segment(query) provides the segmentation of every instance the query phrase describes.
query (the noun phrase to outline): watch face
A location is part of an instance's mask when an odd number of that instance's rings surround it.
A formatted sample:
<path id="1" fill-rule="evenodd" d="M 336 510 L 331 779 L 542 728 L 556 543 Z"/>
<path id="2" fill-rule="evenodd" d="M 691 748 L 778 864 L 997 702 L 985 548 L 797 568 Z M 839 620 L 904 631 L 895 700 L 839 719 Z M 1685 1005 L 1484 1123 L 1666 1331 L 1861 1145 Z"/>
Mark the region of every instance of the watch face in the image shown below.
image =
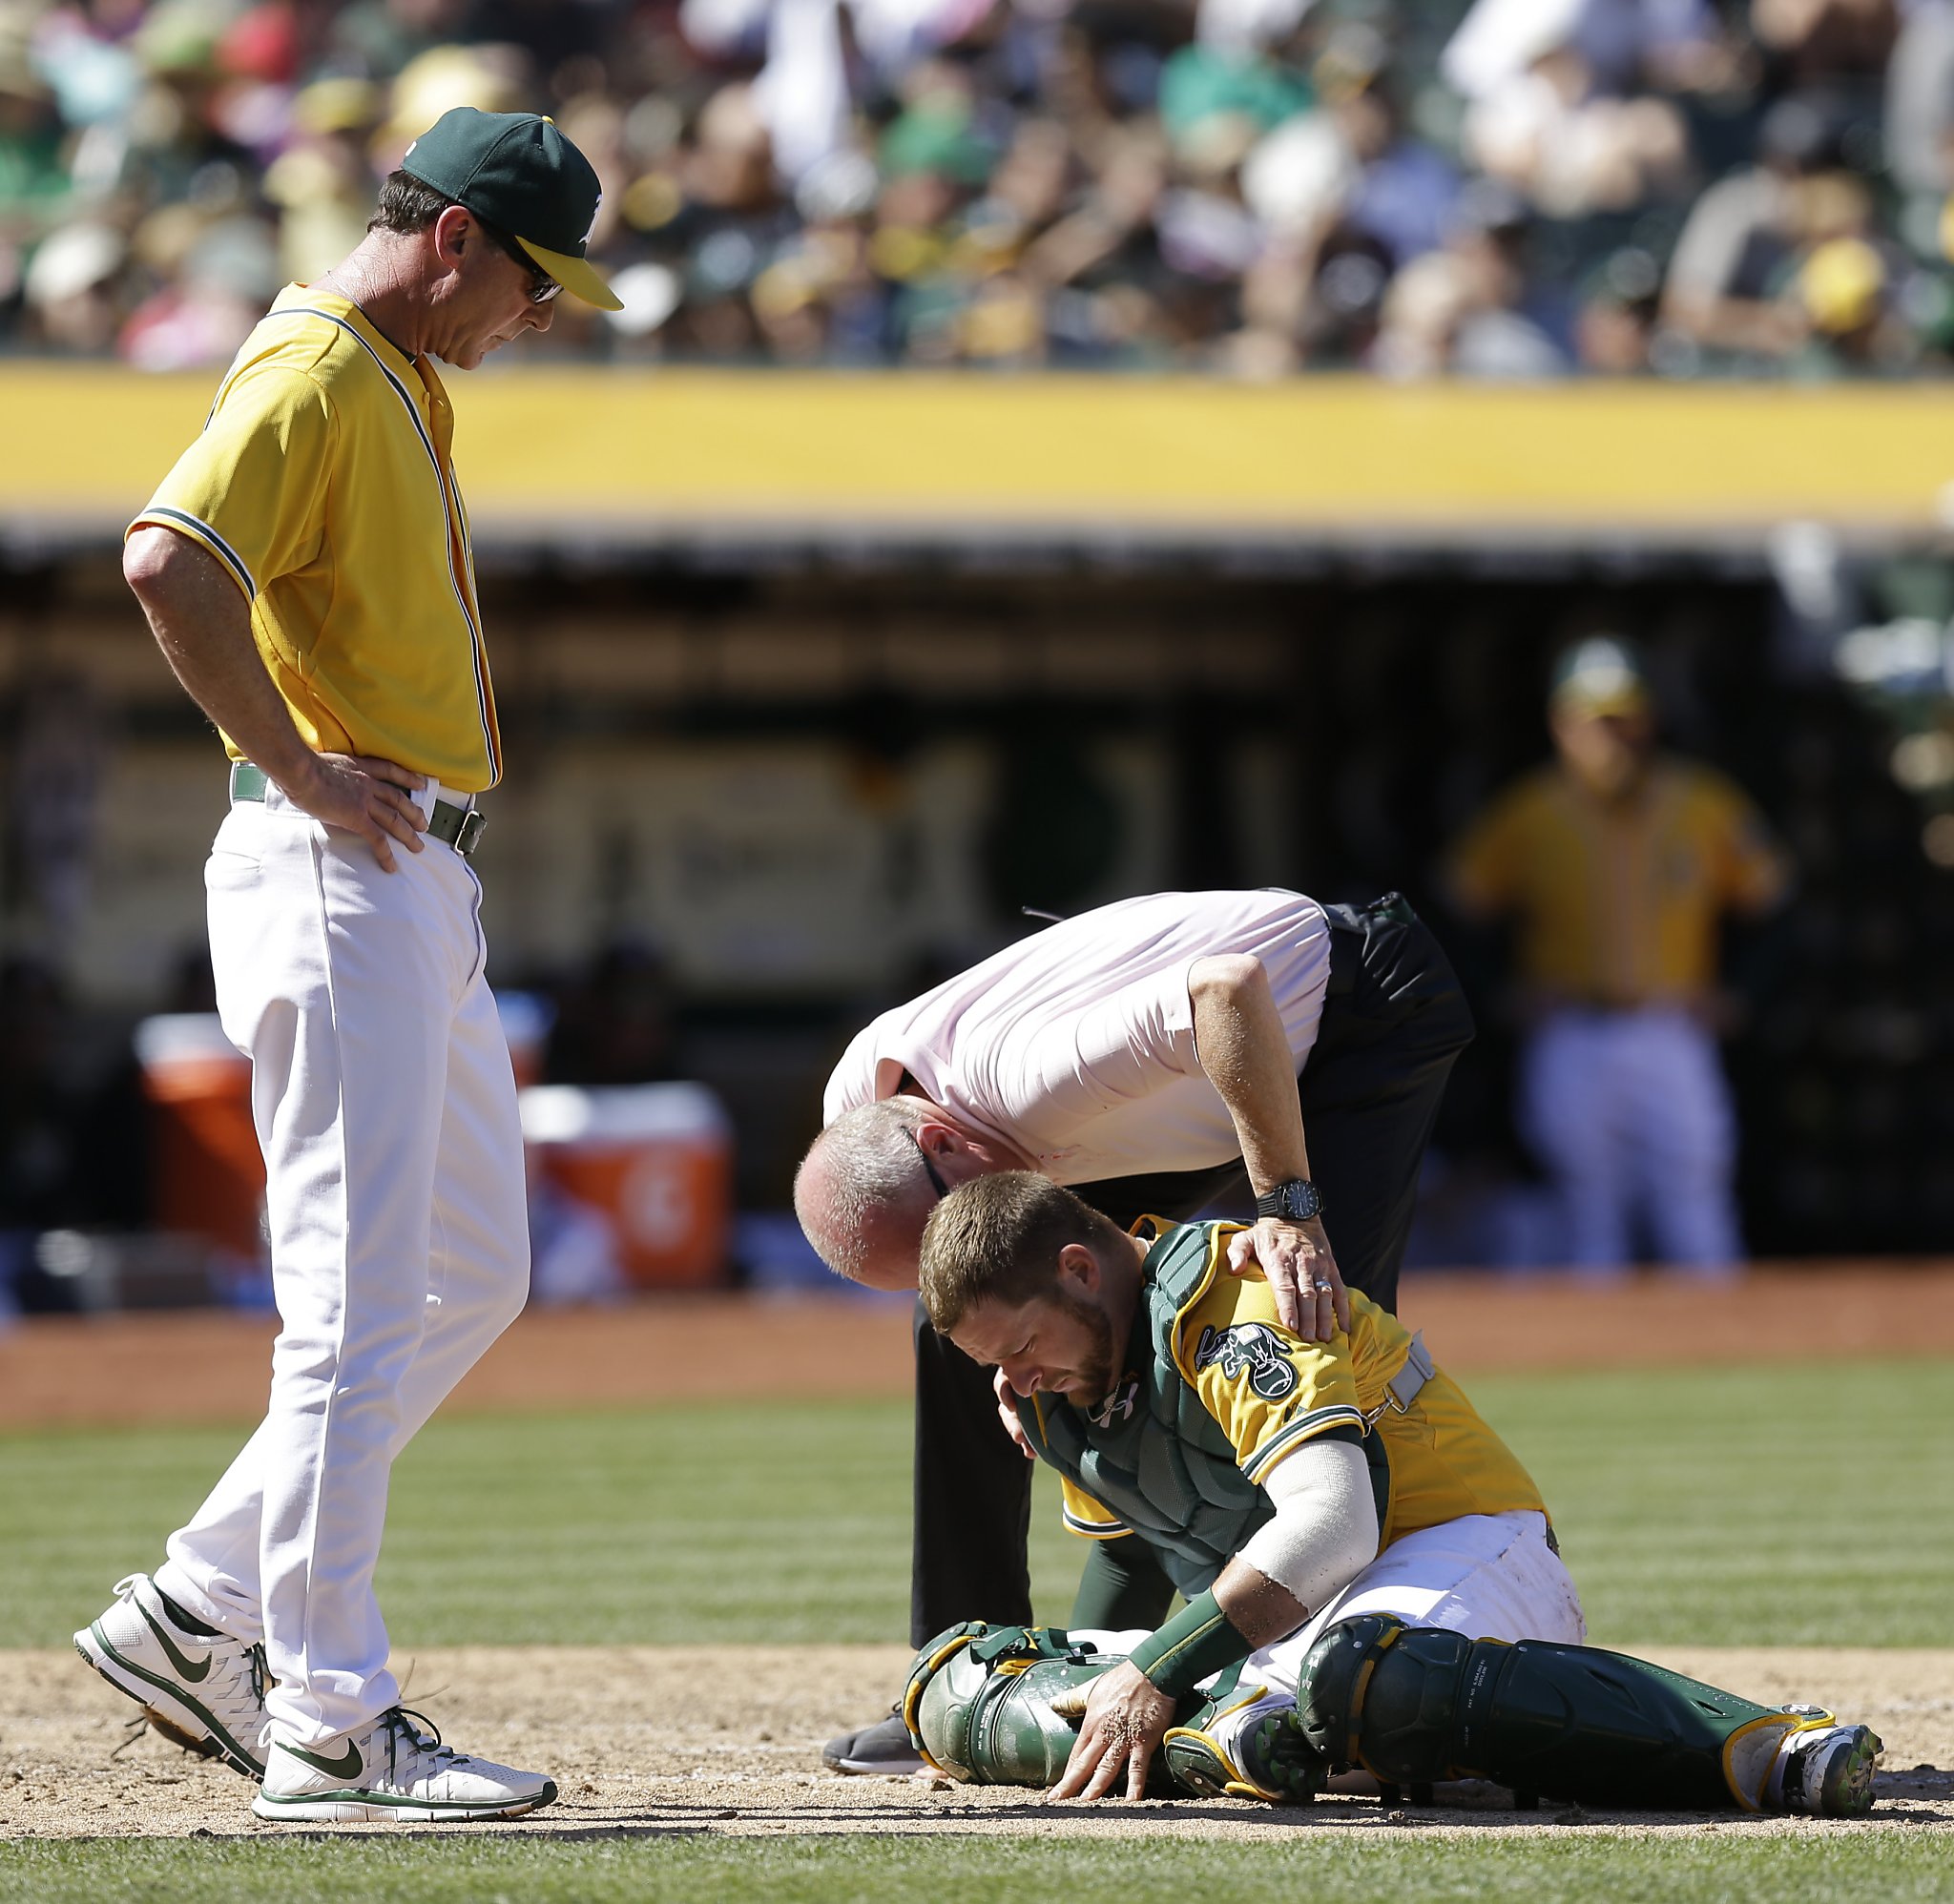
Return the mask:
<path id="1" fill-rule="evenodd" d="M 1258 1209 L 1263 1213 L 1278 1215 L 1293 1221 L 1304 1222 L 1313 1220 L 1320 1215 L 1323 1204 L 1320 1194 L 1313 1184 L 1299 1181 L 1289 1181 L 1258 1199 Z"/>

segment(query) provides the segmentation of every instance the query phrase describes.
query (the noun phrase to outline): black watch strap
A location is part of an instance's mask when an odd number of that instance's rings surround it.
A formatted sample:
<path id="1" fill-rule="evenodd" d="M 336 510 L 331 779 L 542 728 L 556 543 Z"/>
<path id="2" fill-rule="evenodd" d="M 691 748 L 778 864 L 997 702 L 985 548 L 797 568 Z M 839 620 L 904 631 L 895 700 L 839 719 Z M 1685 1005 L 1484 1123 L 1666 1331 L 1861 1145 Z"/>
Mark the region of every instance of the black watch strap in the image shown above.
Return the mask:
<path id="1" fill-rule="evenodd" d="M 1320 1219 L 1322 1213 L 1323 1200 L 1316 1186 L 1306 1179 L 1297 1178 L 1278 1183 L 1256 1198 L 1257 1215 L 1281 1217 L 1291 1221 L 1305 1222 Z"/>

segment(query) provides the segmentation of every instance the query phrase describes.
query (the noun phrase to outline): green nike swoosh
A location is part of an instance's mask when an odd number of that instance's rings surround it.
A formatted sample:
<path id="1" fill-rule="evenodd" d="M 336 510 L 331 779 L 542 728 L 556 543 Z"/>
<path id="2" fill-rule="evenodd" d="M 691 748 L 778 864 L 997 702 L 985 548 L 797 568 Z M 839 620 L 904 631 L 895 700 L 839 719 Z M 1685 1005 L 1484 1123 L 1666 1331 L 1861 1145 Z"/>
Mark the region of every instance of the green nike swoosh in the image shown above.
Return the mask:
<path id="1" fill-rule="evenodd" d="M 164 1650 L 177 1673 L 185 1681 L 194 1684 L 201 1682 L 208 1674 L 211 1663 L 208 1654 L 200 1662 L 193 1662 L 185 1656 L 156 1619 L 137 1601 L 134 1604 Z"/>
<path id="2" fill-rule="evenodd" d="M 280 1748 L 309 1766 L 331 1776 L 345 1778 L 357 1776 L 364 1769 L 364 1756 L 357 1742 L 349 1742 L 342 1754 L 331 1758 L 301 1749 L 281 1739 Z"/>

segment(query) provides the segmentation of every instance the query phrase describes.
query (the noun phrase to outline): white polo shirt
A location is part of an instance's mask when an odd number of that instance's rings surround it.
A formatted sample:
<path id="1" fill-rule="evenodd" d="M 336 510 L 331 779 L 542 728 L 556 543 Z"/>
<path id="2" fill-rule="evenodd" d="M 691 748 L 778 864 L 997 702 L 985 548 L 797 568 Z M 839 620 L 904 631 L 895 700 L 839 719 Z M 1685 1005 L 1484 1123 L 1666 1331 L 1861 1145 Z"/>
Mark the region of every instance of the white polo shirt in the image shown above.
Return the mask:
<path id="1" fill-rule="evenodd" d="M 1299 1072 L 1316 1039 L 1329 966 L 1328 924 L 1318 902 L 1288 891 L 1264 890 L 1150 895 L 1101 907 L 1030 935 L 913 1001 L 880 1015 L 853 1040 L 825 1089 L 824 1122 L 866 1103 L 898 1094 L 905 1069 L 927 1098 L 983 1132 L 1003 1138 L 1036 1159 L 1040 1170 L 1060 1184 L 1212 1167 L 1239 1155 L 1239 1142 L 1226 1107 L 1202 1069 L 1195 1044 L 1187 972 L 1197 960 L 1219 954 L 1252 953 L 1267 969 L 1296 1069 Z"/>

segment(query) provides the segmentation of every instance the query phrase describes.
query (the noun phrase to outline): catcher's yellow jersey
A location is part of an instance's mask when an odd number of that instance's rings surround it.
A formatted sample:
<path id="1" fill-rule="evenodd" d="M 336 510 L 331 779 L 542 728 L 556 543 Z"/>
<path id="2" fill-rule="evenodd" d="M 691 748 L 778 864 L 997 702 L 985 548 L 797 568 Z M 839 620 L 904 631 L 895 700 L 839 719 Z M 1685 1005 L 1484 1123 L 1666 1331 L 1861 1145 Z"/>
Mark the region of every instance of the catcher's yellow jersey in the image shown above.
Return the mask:
<path id="1" fill-rule="evenodd" d="M 206 424 L 131 527 L 165 526 L 209 549 L 249 601 L 256 645 L 303 739 L 318 751 L 382 756 L 470 794 L 490 787 L 501 774 L 499 735 L 476 595 L 468 525 L 451 464 L 452 408 L 427 360 L 404 357 L 348 300 L 289 285 L 249 337 L 226 374 Z"/>
<path id="2" fill-rule="evenodd" d="M 1776 902 L 1787 886 L 1787 867 L 1751 801 L 1725 776 L 1689 762 L 1658 760 L 1640 797 L 1627 804 L 1604 802 L 1553 765 L 1528 776 L 1496 800 L 1456 845 L 1449 873 L 1458 898 L 1474 911 L 1513 915 L 1518 927 L 1516 952 L 1523 974 L 1534 985 L 1583 1003 L 1618 1007 L 1691 1000 L 1712 986 L 1716 971 L 1716 920 L 1721 911 L 1760 912 Z"/>
<path id="3" fill-rule="evenodd" d="M 1411 1332 L 1362 1294 L 1352 1292 L 1352 1330 L 1325 1343 L 1307 1343 L 1279 1324 L 1271 1290 L 1257 1271 L 1237 1278 L 1226 1267 L 1227 1239 L 1241 1226 L 1216 1224 L 1211 1227 L 1207 1276 L 1176 1318 L 1174 1345 L 1178 1371 L 1227 1435 L 1244 1477 L 1260 1483 L 1295 1449 L 1330 1431 L 1378 1434 L 1388 1459 L 1390 1487 L 1379 1549 L 1403 1536 L 1466 1515 L 1546 1509 L 1537 1488 L 1522 1464 L 1443 1370 L 1433 1375 L 1403 1412 L 1386 1403 L 1387 1384 L 1403 1370 L 1411 1352 Z M 1115 1515 L 1062 1477 L 1064 1524 L 1087 1538 L 1118 1539 L 1128 1531 Z"/>

